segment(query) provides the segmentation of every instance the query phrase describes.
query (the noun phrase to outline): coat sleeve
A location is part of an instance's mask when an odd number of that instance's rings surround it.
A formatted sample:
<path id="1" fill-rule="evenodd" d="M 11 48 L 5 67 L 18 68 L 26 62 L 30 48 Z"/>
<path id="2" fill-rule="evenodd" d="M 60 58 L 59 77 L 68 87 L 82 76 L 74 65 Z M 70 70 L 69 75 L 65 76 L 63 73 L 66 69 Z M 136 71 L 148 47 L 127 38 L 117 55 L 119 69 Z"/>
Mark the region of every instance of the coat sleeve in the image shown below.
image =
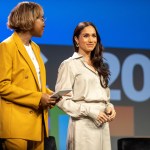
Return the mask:
<path id="1" fill-rule="evenodd" d="M 72 89 L 72 93 L 71 91 L 67 96 L 63 96 L 62 100 L 60 100 L 57 104 L 58 107 L 64 111 L 64 112 L 72 117 L 77 118 L 84 117 L 88 117 L 92 118 L 96 125 L 98 126 L 101 124 L 97 121 L 97 117 L 99 113 L 100 112 L 96 110 L 92 107 L 89 106 L 91 105 L 86 105 L 86 103 L 84 103 L 80 104 L 73 101 L 73 86 L 76 77 L 72 70 L 73 65 L 69 65 L 71 64 L 67 62 L 63 62 L 60 66 L 58 71 L 58 75 L 56 84 L 55 89 L 57 91 L 67 89 Z"/>
<path id="2" fill-rule="evenodd" d="M 110 101 L 110 88 L 108 86 L 106 90 L 107 91 L 107 95 L 108 99 L 107 107 L 111 107 L 114 108 L 114 106 Z"/>
<path id="3" fill-rule="evenodd" d="M 26 106 L 36 108 L 34 109 L 38 109 L 40 100 L 42 95 L 42 93 L 35 90 L 36 91 L 33 91 L 21 88 L 21 86 L 16 86 L 18 85 L 12 84 L 13 60 L 13 51 L 15 48 L 15 47 L 11 42 L 8 46 L 8 43 L 3 42 L 1 43 L 0 44 L 0 94 L 1 98 L 11 102 Z M 17 63 L 19 63 L 18 61 Z M 19 84 L 21 85 L 21 83 Z"/>
<path id="4" fill-rule="evenodd" d="M 48 88 L 46 88 L 46 93 L 51 95 L 52 93 L 53 95 L 53 91 Z"/>

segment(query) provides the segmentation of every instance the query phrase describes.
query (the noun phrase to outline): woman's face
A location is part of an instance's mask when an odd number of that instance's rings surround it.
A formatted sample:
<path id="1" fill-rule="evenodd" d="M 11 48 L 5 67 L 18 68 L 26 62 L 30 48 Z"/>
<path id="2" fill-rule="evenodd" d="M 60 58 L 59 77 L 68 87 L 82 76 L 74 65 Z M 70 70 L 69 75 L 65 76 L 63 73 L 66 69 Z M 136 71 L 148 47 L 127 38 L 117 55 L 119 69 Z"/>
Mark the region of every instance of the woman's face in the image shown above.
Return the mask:
<path id="1" fill-rule="evenodd" d="M 88 26 L 84 28 L 81 32 L 78 38 L 76 36 L 75 38 L 76 42 L 79 46 L 79 51 L 77 52 L 82 53 L 91 53 L 91 51 L 93 51 L 97 43 L 97 37 L 96 32 L 93 26 Z"/>
<path id="2" fill-rule="evenodd" d="M 31 31 L 32 36 L 39 37 L 41 37 L 44 31 L 45 24 L 45 20 L 44 19 L 43 14 L 35 20 L 34 26 L 32 30 Z"/>

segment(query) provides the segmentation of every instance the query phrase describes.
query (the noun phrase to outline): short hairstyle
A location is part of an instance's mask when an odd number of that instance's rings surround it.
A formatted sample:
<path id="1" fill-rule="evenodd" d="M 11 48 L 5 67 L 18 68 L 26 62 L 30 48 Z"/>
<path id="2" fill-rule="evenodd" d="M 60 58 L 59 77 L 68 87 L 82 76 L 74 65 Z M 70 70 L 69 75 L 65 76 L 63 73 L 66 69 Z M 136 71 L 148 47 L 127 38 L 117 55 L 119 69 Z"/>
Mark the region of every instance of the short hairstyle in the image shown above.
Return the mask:
<path id="1" fill-rule="evenodd" d="M 8 17 L 8 20 L 7 25 L 9 28 L 14 30 L 18 32 L 23 31 L 30 31 L 33 27 L 35 20 L 41 16 L 43 16 L 44 15 L 43 8 L 38 4 L 37 3 L 24 1 L 24 2 L 17 3 L 19 4 L 15 7 L 13 9 L 10 13 Z"/>

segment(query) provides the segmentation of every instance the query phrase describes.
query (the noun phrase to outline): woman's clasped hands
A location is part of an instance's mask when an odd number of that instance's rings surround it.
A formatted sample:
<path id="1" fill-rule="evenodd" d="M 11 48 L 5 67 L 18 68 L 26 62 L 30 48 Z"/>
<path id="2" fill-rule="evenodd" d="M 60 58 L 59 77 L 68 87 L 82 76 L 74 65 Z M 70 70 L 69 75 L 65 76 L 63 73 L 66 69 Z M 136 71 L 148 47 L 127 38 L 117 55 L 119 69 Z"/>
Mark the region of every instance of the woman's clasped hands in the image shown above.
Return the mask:
<path id="1" fill-rule="evenodd" d="M 107 107 L 104 112 L 100 112 L 97 118 L 98 121 L 102 124 L 108 122 L 110 122 L 115 119 L 116 115 L 116 112 L 114 108 L 112 107 Z"/>

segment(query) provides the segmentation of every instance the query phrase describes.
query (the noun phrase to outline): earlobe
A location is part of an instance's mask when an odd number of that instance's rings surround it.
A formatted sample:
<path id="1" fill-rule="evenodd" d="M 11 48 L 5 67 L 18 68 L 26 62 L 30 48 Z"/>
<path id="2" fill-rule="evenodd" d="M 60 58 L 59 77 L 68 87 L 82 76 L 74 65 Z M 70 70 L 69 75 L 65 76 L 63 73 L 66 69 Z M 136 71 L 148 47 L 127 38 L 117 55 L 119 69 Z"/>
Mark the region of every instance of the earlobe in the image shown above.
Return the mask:
<path id="1" fill-rule="evenodd" d="M 78 43 L 78 39 L 75 35 L 74 39 L 76 43 Z"/>
<path id="2" fill-rule="evenodd" d="M 75 35 L 74 39 L 76 43 L 76 47 L 79 47 L 78 39 Z"/>

